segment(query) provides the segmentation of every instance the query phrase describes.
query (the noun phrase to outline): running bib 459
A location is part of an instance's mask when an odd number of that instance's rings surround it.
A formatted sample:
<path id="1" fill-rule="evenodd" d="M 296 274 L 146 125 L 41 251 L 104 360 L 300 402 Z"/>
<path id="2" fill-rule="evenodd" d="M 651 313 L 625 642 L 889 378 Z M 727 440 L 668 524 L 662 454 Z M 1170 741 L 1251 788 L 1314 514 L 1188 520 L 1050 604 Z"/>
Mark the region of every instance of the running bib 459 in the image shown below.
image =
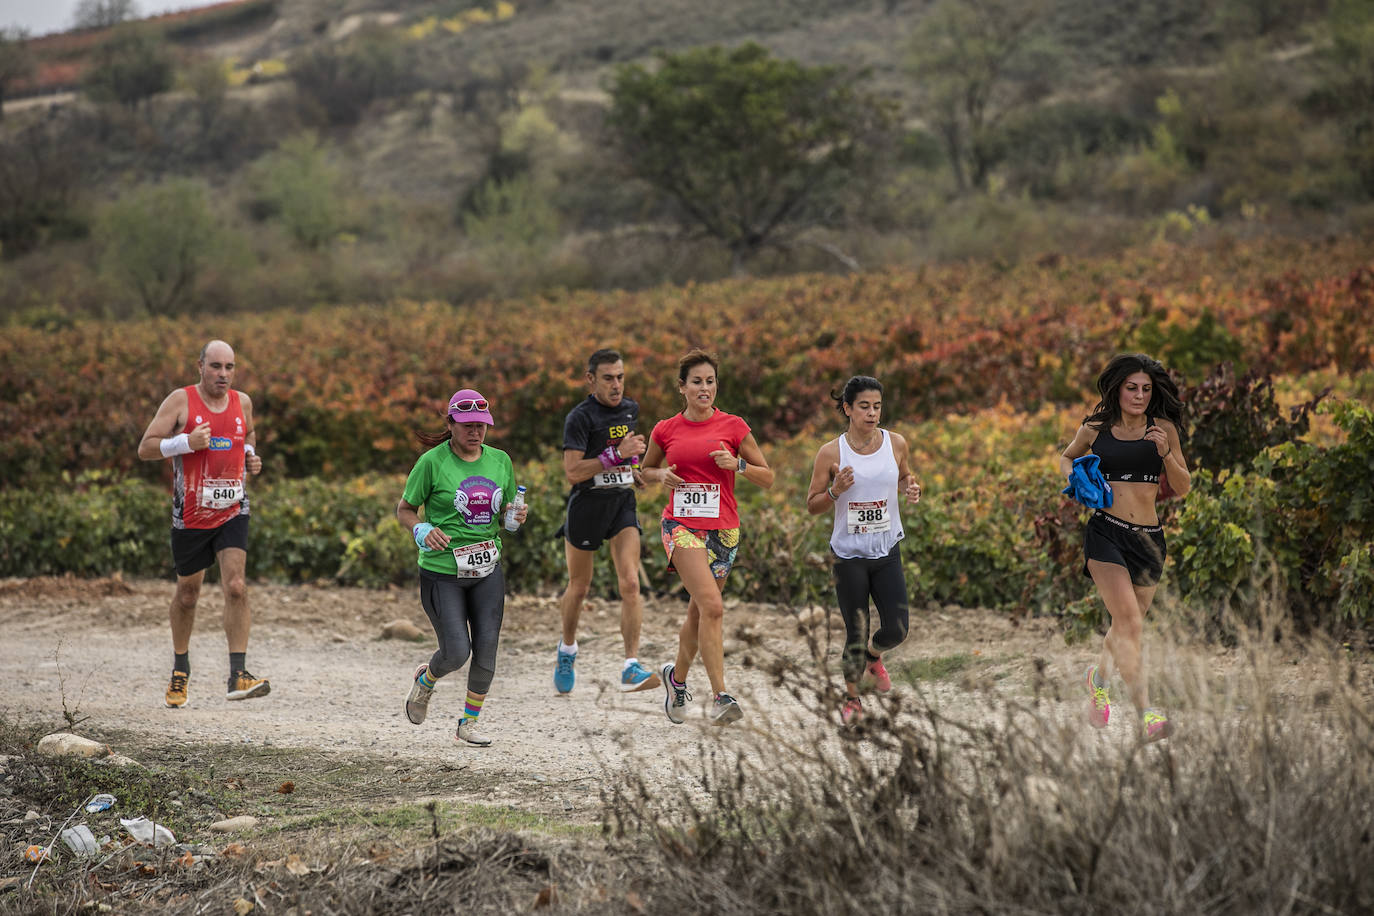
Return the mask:
<path id="1" fill-rule="evenodd" d="M 500 547 L 494 539 L 454 548 L 452 552 L 457 566 L 457 578 L 482 578 L 494 571 L 500 559 Z"/>
<path id="2" fill-rule="evenodd" d="M 201 483 L 198 506 L 205 509 L 220 510 L 229 508 L 242 502 L 244 494 L 244 485 L 242 479 L 203 479 Z"/>
<path id="3" fill-rule="evenodd" d="M 721 498 L 720 484 L 691 483 L 682 483 L 673 489 L 673 516 L 679 518 L 719 518 Z"/>
<path id="4" fill-rule="evenodd" d="M 862 534 L 884 532 L 891 530 L 891 520 L 886 499 L 872 501 L 853 501 L 848 504 L 847 515 L 847 531 L 851 534 Z"/>

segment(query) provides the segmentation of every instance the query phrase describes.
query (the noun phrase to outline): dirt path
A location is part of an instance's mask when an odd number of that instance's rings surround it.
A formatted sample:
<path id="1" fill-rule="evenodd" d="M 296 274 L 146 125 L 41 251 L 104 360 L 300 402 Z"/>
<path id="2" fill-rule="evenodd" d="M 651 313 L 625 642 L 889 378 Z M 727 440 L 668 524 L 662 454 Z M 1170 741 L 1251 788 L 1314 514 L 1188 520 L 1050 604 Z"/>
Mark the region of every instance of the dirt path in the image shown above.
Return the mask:
<path id="1" fill-rule="evenodd" d="M 598 816 L 600 784 L 631 767 L 642 772 L 651 788 L 687 785 L 703 738 L 751 755 L 767 743 L 745 740 L 751 728 L 796 729 L 799 740 L 824 740 L 835 732 L 767 682 L 766 673 L 743 662 L 750 650 L 732 636 L 743 626 L 764 638 L 762 650 L 807 658 L 806 640 L 788 611 L 765 605 L 735 605 L 727 608 L 727 675 L 749 718 L 725 731 L 703 723 L 704 671 L 694 669 L 696 700 L 686 725 L 674 726 L 663 715 L 661 690 L 622 695 L 612 685 L 621 661 L 618 604 L 594 599 L 584 612 L 577 689 L 569 696 L 556 696 L 551 680 L 558 611 L 555 597 L 513 597 L 507 607 L 496 681 L 481 717 L 496 743 L 486 750 L 459 746 L 450 738 L 462 708 L 463 672 L 441 683 L 424 726 L 411 726 L 401 713 L 412 670 L 432 652 L 433 639 L 413 589 L 374 590 L 256 585 L 249 589 L 254 618 L 249 668 L 273 682 L 270 697 L 231 704 L 222 698 L 226 664 L 218 589 L 205 588 L 192 647 L 191 705 L 174 711 L 161 704 L 171 656 L 165 610 L 173 587 L 164 581 L 68 580 L 0 581 L 0 615 L 6 640 L 0 652 L 0 712 L 61 727 L 63 703 L 84 719 L 83 734 L 130 734 L 150 746 L 199 742 L 316 749 L 321 753 L 386 758 L 415 777 L 397 792 L 424 798 L 427 767 L 459 767 L 469 800 L 506 805 L 576 821 Z M 1017 624 L 989 611 L 914 611 L 911 637 L 889 666 L 925 659 L 933 666 L 961 657 L 962 673 L 922 684 L 959 710 L 975 709 L 961 678 L 972 676 L 1012 692 L 1024 690 L 1041 668 L 1048 679 L 1070 683 L 1092 655 L 1088 647 L 1067 648 L 1049 620 Z M 683 603 L 651 600 L 646 605 L 642 661 L 661 664 L 675 650 Z M 426 634 L 421 642 L 379 638 L 384 622 L 409 619 Z M 1071 693 L 1058 712 L 1071 717 L 1078 695 Z"/>

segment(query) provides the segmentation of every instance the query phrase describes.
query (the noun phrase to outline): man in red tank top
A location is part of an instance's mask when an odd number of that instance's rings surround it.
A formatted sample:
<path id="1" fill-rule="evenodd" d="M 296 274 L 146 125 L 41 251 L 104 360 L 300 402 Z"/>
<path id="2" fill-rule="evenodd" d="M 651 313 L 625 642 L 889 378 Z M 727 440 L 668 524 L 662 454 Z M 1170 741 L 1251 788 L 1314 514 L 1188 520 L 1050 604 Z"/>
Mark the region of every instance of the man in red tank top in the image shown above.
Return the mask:
<path id="1" fill-rule="evenodd" d="M 246 654 L 251 618 L 247 601 L 245 576 L 248 536 L 249 502 L 245 487 L 245 473 L 259 474 L 263 463 L 256 453 L 251 399 L 231 387 L 235 368 L 234 350 L 224 341 L 212 340 L 203 347 L 198 362 L 200 381 L 196 385 L 175 389 L 165 398 L 137 446 L 142 460 L 173 459 L 173 501 L 171 543 L 177 582 L 170 612 L 174 656 L 173 671 L 165 696 L 166 707 L 177 708 L 188 705 L 189 643 L 205 570 L 218 561 L 224 598 L 224 625 L 230 658 L 227 700 L 238 700 L 264 696 L 271 692 L 268 680 L 254 677 L 246 668 Z"/>

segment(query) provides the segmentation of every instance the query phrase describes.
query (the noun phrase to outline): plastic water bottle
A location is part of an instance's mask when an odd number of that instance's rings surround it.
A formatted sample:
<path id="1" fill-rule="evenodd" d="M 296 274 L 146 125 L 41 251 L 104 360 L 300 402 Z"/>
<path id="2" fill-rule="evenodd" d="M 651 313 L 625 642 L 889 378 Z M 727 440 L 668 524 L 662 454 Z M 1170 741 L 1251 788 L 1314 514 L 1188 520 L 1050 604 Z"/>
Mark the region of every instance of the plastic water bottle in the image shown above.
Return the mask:
<path id="1" fill-rule="evenodd" d="M 507 505 L 504 515 L 504 528 L 509 531 L 515 531 L 520 527 L 520 523 L 516 517 L 516 512 L 519 507 L 525 505 L 525 500 L 524 495 L 526 491 L 526 487 L 522 485 L 517 487 L 517 491 L 515 495 Z"/>

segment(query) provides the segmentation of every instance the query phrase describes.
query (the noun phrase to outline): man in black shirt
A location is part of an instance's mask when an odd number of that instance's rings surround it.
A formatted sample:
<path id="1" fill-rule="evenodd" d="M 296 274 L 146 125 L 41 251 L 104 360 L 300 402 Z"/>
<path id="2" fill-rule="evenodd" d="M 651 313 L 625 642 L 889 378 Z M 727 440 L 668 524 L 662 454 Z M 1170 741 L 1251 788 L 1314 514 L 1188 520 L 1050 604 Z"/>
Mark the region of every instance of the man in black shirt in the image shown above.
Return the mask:
<path id="1" fill-rule="evenodd" d="M 556 656 L 554 684 L 558 694 L 569 694 L 575 686 L 576 634 L 580 613 L 591 583 L 595 553 L 603 542 L 608 542 L 622 600 L 621 630 L 626 656 L 620 679 L 620 690 L 627 692 L 652 689 L 659 685 L 659 676 L 638 661 L 642 613 L 639 586 L 640 533 L 634 488 L 644 486 L 637 465 L 647 446 L 645 437 L 635 432 L 639 410 L 637 402 L 624 396 L 625 364 L 616 350 L 599 349 L 590 356 L 586 375 L 592 392 L 566 416 L 564 429 L 563 456 L 565 475 L 572 486 L 563 530 L 569 582 L 561 601 L 562 633 Z"/>

